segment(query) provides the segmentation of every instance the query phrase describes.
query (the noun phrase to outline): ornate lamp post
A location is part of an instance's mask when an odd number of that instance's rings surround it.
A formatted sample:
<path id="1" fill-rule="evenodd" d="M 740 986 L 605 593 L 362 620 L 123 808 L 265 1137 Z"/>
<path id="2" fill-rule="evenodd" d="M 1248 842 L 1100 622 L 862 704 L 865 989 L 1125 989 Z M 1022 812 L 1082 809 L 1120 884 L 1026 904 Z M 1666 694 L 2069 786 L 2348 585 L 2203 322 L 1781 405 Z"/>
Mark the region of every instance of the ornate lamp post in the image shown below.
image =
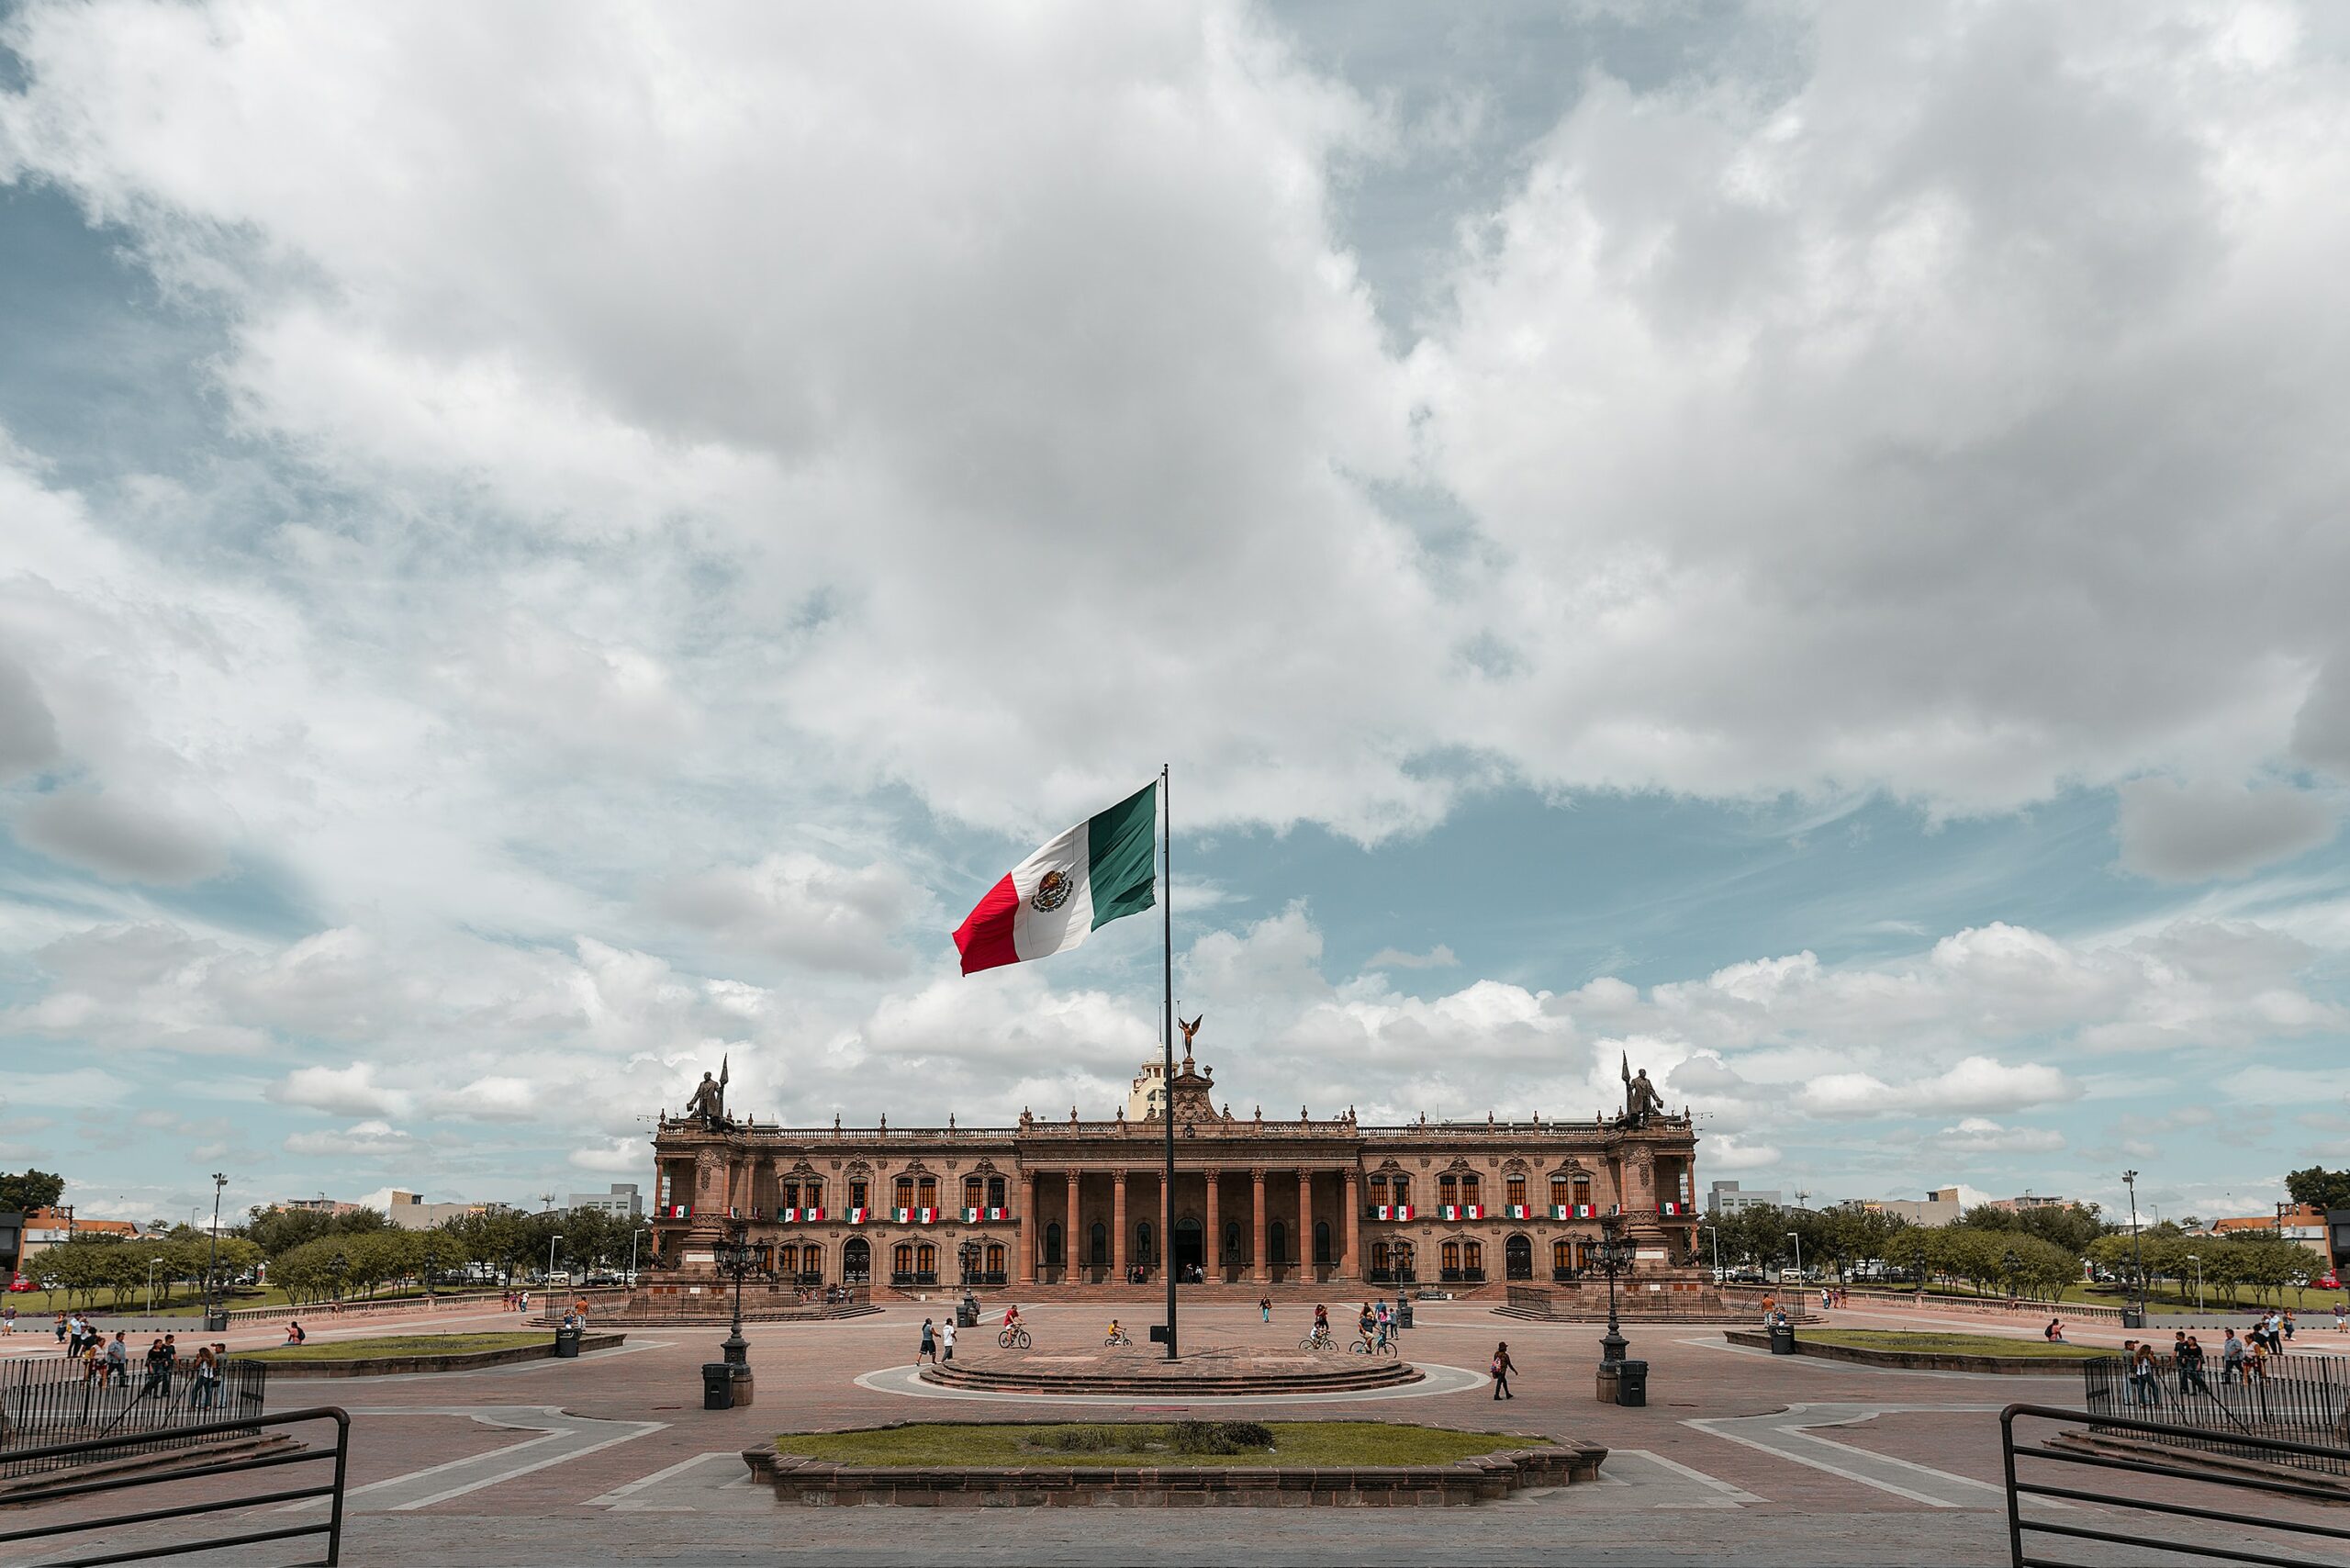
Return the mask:
<path id="1" fill-rule="evenodd" d="M 216 1187 L 214 1214 L 210 1236 L 204 1302 L 205 1328 L 208 1332 L 225 1332 L 227 1326 L 226 1312 L 216 1304 L 218 1282 L 218 1247 L 221 1194 L 227 1181 L 226 1173 L 215 1172 L 212 1177 Z"/>
<path id="2" fill-rule="evenodd" d="M 960 1272 L 960 1282 L 967 1290 L 978 1282 L 984 1250 L 977 1240 L 965 1240 L 958 1249 L 958 1261 Z"/>
<path id="3" fill-rule="evenodd" d="M 744 1279 L 755 1269 L 756 1252 L 748 1240 L 748 1223 L 738 1218 L 732 1222 L 726 1239 L 712 1245 L 713 1260 L 721 1274 L 732 1278 L 734 1283 L 732 1328 L 729 1338 L 722 1344 L 723 1361 L 737 1367 L 747 1367 L 747 1342 L 743 1334 L 741 1293 Z"/>
<path id="4" fill-rule="evenodd" d="M 2145 1305 L 2144 1281 L 2138 1217 L 2135 1205 L 2134 1184 L 2139 1173 L 2133 1169 L 2123 1171 L 2122 1178 L 2129 1193 L 2132 1250 L 2132 1294 L 2136 1302 L 2134 1313 L 2125 1316 L 2124 1327 L 2143 1328 L 2144 1325 Z"/>
<path id="5" fill-rule="evenodd" d="M 1623 1236 L 1624 1219 L 1620 1214 L 1611 1214 L 1601 1218 L 1602 1239 L 1591 1249 L 1592 1263 L 1606 1274 L 1609 1287 L 1609 1305 L 1607 1331 L 1602 1339 L 1603 1365 L 1623 1361 L 1628 1343 L 1620 1333 L 1617 1284 L 1618 1275 L 1630 1272 L 1633 1263 L 1634 1246 Z"/>

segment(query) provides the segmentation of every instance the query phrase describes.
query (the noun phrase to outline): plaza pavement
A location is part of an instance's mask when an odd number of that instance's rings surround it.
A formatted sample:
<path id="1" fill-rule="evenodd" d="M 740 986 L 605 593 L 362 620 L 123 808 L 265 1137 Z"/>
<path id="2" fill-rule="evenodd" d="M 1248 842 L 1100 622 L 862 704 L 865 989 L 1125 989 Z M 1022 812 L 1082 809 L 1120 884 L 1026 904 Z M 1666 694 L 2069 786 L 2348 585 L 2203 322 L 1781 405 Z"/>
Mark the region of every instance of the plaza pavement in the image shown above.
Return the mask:
<path id="1" fill-rule="evenodd" d="M 923 1313 L 948 1311 L 944 1300 L 838 1322 L 749 1326 L 757 1403 L 728 1413 L 701 1410 L 699 1364 L 715 1357 L 723 1328 L 631 1327 L 623 1348 L 585 1357 L 436 1375 L 277 1383 L 273 1409 L 334 1402 L 354 1414 L 346 1562 L 507 1568 L 574 1563 L 1159 1563 L 1764 1564 L 1992 1564 L 2007 1561 L 1997 1411 L 2010 1400 L 2077 1405 L 2076 1380 L 1896 1372 L 1732 1348 L 1710 1327 L 1630 1325 L 1631 1354 L 1651 1362 L 1650 1406 L 1626 1410 L 1593 1399 L 1600 1328 L 1505 1320 L 1482 1303 L 1427 1303 L 1404 1345 L 1413 1361 L 1458 1370 L 1426 1385 L 1319 1402 L 1262 1401 L 1123 1406 L 1134 1417 L 1372 1417 L 1589 1439 L 1611 1450 L 1600 1484 L 1541 1491 L 1475 1508 L 1129 1510 L 825 1508 L 783 1506 L 747 1481 L 738 1452 L 783 1430 L 990 1417 L 1103 1418 L 1099 1405 L 948 1399 L 907 1380 Z M 1277 1310 L 1270 1329 L 1238 1302 L 1185 1308 L 1188 1342 L 1293 1346 L 1305 1326 L 1303 1309 Z M 1099 1345 L 1105 1313 L 1055 1305 L 1026 1313 L 1038 1349 Z M 1502 1338 L 1517 1364 L 1515 1401 L 1494 1402 L 1483 1369 Z M 1855 1311 L 1832 1316 L 1855 1327 L 1945 1327 L 1930 1315 Z M 436 1318 L 434 1328 L 495 1327 L 512 1318 L 495 1313 Z M 370 1325 L 349 1318 L 319 1325 L 313 1338 L 364 1336 Z M 995 1355 L 992 1328 L 964 1332 L 962 1355 Z M 375 1324 L 374 1332 L 416 1332 L 404 1318 Z M 1953 1318 L 1947 1327 L 1986 1332 L 1982 1318 Z M 274 1343 L 274 1333 L 244 1333 L 231 1343 Z M 1333 1316 L 1345 1322 L 1353 1302 L 1334 1296 Z M 245 1568 L 286 1559 L 244 1555 Z"/>

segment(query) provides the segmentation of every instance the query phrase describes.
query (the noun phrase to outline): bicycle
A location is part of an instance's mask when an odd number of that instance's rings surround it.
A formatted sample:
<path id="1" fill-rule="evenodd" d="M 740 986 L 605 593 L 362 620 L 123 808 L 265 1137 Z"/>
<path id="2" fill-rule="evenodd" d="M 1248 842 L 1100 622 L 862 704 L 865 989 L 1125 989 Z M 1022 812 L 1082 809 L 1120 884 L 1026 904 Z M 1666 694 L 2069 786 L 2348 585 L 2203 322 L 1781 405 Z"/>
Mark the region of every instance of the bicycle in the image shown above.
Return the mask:
<path id="1" fill-rule="evenodd" d="M 1312 1351 L 1326 1351 L 1335 1349 L 1335 1341 L 1326 1331 L 1316 1331 L 1299 1341 L 1299 1350 Z"/>
<path id="2" fill-rule="evenodd" d="M 1010 1328 L 1000 1333 L 998 1338 L 999 1348 L 1025 1350 L 1031 1347 L 1030 1336 L 1024 1328 Z"/>
<path id="3" fill-rule="evenodd" d="M 1125 1346 L 1129 1348 L 1132 1344 L 1131 1338 L 1122 1330 L 1105 1338 L 1104 1344 L 1105 1348 Z"/>
<path id="4" fill-rule="evenodd" d="M 1374 1344 L 1359 1337 L 1349 1342 L 1349 1353 L 1371 1356 L 1385 1356 L 1400 1360 L 1400 1350 L 1392 1338 L 1383 1339 Z"/>

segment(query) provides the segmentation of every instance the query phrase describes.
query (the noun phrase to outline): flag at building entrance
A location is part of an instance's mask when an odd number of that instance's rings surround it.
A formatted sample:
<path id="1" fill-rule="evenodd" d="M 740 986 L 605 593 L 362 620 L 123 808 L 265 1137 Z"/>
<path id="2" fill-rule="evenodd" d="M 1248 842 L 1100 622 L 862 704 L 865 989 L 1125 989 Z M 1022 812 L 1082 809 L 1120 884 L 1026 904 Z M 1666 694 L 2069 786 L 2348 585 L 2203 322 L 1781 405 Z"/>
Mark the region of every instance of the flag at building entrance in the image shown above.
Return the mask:
<path id="1" fill-rule="evenodd" d="M 1155 901 L 1156 862 L 1154 837 L 1158 808 L 1158 783 L 1155 781 L 1135 795 L 1076 825 L 1046 843 L 995 884 L 954 933 L 964 974 L 1045 957 L 1080 946 L 1091 931 L 1112 920 L 1152 908 Z"/>

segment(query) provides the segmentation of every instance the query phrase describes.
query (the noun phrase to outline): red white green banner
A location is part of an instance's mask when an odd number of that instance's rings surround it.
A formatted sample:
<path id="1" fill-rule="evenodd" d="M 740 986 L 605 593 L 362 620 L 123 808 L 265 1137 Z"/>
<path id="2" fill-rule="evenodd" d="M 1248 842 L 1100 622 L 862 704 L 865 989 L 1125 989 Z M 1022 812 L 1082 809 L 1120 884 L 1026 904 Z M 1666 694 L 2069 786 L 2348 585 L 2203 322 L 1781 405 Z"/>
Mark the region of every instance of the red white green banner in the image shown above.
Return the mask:
<path id="1" fill-rule="evenodd" d="M 1003 1207 L 986 1207 L 982 1208 L 966 1207 L 959 1211 L 963 1223 L 979 1223 L 985 1221 L 1004 1221 L 1010 1218 L 1009 1210 Z"/>
<path id="2" fill-rule="evenodd" d="M 1449 1222 L 1481 1219 L 1485 1217 L 1484 1206 L 1480 1204 L 1442 1205 L 1442 1218 Z"/>
<path id="3" fill-rule="evenodd" d="M 688 1211 L 686 1205 L 674 1204 L 666 1206 L 665 1217 L 677 1219 L 688 1217 Z"/>
<path id="4" fill-rule="evenodd" d="M 1674 1201 L 1660 1202 L 1659 1213 L 1670 1216 L 1678 1216 L 1686 1215 L 1690 1211 L 1690 1205 L 1684 1203 Z"/>
<path id="5" fill-rule="evenodd" d="M 1556 1219 L 1597 1217 L 1595 1205 L 1585 1204 L 1551 1204 L 1550 1217 Z"/>
<path id="6" fill-rule="evenodd" d="M 1530 1205 L 1521 1204 L 1506 1204 L 1505 1217 L 1514 1220 L 1525 1220 L 1533 1217 Z"/>
<path id="7" fill-rule="evenodd" d="M 854 1225 L 863 1225 L 868 1222 L 870 1211 L 864 1207 L 852 1207 L 845 1211 L 845 1216 L 847 1223 Z"/>
<path id="8" fill-rule="evenodd" d="M 1041 958 L 1075 947 L 1102 924 L 1154 907 L 1156 864 L 1153 841 L 1158 811 L 1158 785 L 1153 784 L 1042 846 L 990 890 L 954 934 L 964 974 Z"/>
<path id="9" fill-rule="evenodd" d="M 937 1223 L 938 1210 L 934 1207 L 922 1207 L 911 1208 L 900 1207 L 893 1211 L 896 1223 L 927 1225 Z"/>
<path id="10" fill-rule="evenodd" d="M 1408 1221 L 1414 1218 L 1416 1212 L 1412 1204 L 1375 1204 L 1375 1217 L 1381 1220 Z"/>
<path id="11" fill-rule="evenodd" d="M 778 1219 L 782 1224 L 822 1223 L 826 1219 L 826 1212 L 822 1206 L 805 1206 L 797 1208 L 784 1208 L 778 1212 Z"/>

